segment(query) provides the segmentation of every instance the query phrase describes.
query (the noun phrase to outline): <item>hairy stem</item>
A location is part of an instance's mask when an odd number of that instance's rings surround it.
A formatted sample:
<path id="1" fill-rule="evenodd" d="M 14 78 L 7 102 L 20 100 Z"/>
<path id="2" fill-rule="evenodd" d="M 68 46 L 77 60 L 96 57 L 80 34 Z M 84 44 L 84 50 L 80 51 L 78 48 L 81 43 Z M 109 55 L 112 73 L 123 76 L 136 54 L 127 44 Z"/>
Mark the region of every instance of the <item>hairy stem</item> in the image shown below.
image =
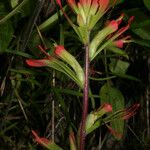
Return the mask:
<path id="1" fill-rule="evenodd" d="M 89 91 L 89 40 L 85 46 L 85 77 L 84 88 L 83 95 L 84 93 L 83 100 L 82 119 L 81 123 L 80 132 L 80 150 L 84 150 L 85 144 L 85 136 L 86 138 L 85 127 L 86 119 L 88 111 L 88 107 Z"/>

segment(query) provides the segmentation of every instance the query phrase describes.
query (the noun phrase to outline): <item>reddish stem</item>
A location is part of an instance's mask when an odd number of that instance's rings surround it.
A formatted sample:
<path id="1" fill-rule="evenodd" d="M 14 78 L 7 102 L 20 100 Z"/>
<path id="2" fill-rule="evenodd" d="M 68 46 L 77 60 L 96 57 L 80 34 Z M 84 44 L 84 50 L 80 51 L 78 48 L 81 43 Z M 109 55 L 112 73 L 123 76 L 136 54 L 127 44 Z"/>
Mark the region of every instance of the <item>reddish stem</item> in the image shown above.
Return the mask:
<path id="1" fill-rule="evenodd" d="M 88 107 L 89 91 L 89 78 L 88 80 L 89 74 L 89 44 L 85 45 L 85 78 L 84 89 L 83 93 L 84 91 L 83 102 L 83 108 L 81 125 L 80 132 L 80 150 L 84 150 L 85 146 L 85 137 L 86 139 L 85 127 L 86 119 L 88 111 Z"/>

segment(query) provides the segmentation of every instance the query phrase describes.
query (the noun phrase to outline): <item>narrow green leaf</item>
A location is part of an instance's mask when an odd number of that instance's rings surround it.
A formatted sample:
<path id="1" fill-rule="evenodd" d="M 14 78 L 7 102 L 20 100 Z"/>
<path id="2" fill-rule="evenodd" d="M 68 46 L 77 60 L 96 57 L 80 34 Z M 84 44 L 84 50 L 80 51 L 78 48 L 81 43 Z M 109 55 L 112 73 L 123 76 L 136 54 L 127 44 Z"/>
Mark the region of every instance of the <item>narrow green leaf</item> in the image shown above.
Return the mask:
<path id="1" fill-rule="evenodd" d="M 19 12 L 19 10 L 23 7 L 21 6 L 25 6 L 23 5 L 29 0 L 23 0 L 19 5 L 8 14 L 3 18 L 0 20 L 0 24 L 1 24 L 5 22 L 17 13 Z"/>
<path id="2" fill-rule="evenodd" d="M 128 54 L 123 50 L 113 46 L 112 47 L 108 47 L 107 49 L 112 52 L 125 57 L 128 59 Z"/>
<path id="3" fill-rule="evenodd" d="M 52 27 L 52 25 L 54 25 L 57 20 L 58 22 L 58 14 L 56 13 L 53 15 L 45 21 L 40 25 L 37 27 L 42 31 L 48 30 L 47 29 Z M 64 6 L 63 8 L 64 12 L 67 8 L 67 6 Z M 60 10 L 59 12 L 61 16 L 63 15 L 62 11 Z"/>
<path id="4" fill-rule="evenodd" d="M 64 89 L 56 88 L 55 86 L 54 90 L 58 91 L 58 92 L 70 95 L 83 97 L 83 93 L 78 91 L 68 89 Z M 93 95 L 89 94 L 89 97 L 98 98 L 99 98 L 99 95 Z"/>
<path id="5" fill-rule="evenodd" d="M 52 150 L 63 150 L 63 149 L 54 143 L 53 142 L 47 145 L 47 149 Z"/>
<path id="6" fill-rule="evenodd" d="M 146 40 L 138 39 L 134 39 L 133 42 L 139 45 L 149 47 L 150 49 L 150 40 Z"/>
<path id="7" fill-rule="evenodd" d="M 146 26 L 148 27 L 134 29 L 132 31 L 136 34 L 141 38 L 145 40 L 150 40 L 150 33 L 149 26 Z"/>
<path id="8" fill-rule="evenodd" d="M 21 56 L 27 58 L 32 58 L 34 57 L 26 53 L 20 51 L 7 49 L 7 50 L 4 51 L 7 53 L 9 53 Z"/>
<path id="9" fill-rule="evenodd" d="M 142 81 L 141 80 L 133 76 L 125 74 L 113 73 L 111 73 L 111 74 L 121 78 L 123 78 L 136 81 L 138 82 Z"/>
<path id="10" fill-rule="evenodd" d="M 91 80 L 100 81 L 110 80 L 111 79 L 116 78 L 116 76 L 110 76 L 112 77 L 100 78 L 96 78 L 90 77 Z"/>
<path id="11" fill-rule="evenodd" d="M 14 30 L 12 24 L 13 23 L 9 20 L 10 21 L 5 22 L 2 24 L 0 24 L 0 53 L 5 52 L 5 51 L 7 48 L 9 44 L 13 37 Z M 0 12 L 1 14 L 6 13 L 4 6 L 4 4 L 2 3 L 0 3 Z"/>

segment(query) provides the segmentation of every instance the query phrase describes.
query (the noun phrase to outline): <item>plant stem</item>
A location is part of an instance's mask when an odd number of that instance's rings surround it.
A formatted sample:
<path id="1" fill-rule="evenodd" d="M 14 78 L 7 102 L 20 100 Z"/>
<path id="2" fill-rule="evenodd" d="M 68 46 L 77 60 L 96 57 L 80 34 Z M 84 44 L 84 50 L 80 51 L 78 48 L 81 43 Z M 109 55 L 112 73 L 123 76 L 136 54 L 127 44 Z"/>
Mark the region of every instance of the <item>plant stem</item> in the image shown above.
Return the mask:
<path id="1" fill-rule="evenodd" d="M 85 144 L 85 136 L 86 138 L 85 127 L 86 119 L 88 111 L 88 107 L 89 91 L 89 39 L 86 45 L 85 43 L 85 76 L 83 96 L 83 108 L 81 125 L 80 132 L 80 150 L 84 150 Z"/>
<path id="2" fill-rule="evenodd" d="M 51 136 L 53 143 L 55 140 L 55 103 L 54 98 L 53 96 L 52 103 L 52 138 Z M 52 84 L 54 88 L 55 86 L 55 71 L 53 71 L 53 77 Z"/>

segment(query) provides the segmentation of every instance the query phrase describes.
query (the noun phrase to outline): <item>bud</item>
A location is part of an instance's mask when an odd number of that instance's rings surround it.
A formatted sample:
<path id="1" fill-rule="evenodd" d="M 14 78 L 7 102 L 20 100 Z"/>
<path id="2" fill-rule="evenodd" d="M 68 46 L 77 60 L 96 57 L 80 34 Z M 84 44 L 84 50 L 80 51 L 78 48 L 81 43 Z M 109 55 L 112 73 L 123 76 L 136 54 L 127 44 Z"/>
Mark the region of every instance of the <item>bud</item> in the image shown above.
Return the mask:
<path id="1" fill-rule="evenodd" d="M 42 67 L 47 66 L 47 61 L 50 61 L 46 59 L 36 60 L 32 59 L 28 59 L 27 61 L 26 59 L 26 63 L 30 66 L 35 67 Z"/>

